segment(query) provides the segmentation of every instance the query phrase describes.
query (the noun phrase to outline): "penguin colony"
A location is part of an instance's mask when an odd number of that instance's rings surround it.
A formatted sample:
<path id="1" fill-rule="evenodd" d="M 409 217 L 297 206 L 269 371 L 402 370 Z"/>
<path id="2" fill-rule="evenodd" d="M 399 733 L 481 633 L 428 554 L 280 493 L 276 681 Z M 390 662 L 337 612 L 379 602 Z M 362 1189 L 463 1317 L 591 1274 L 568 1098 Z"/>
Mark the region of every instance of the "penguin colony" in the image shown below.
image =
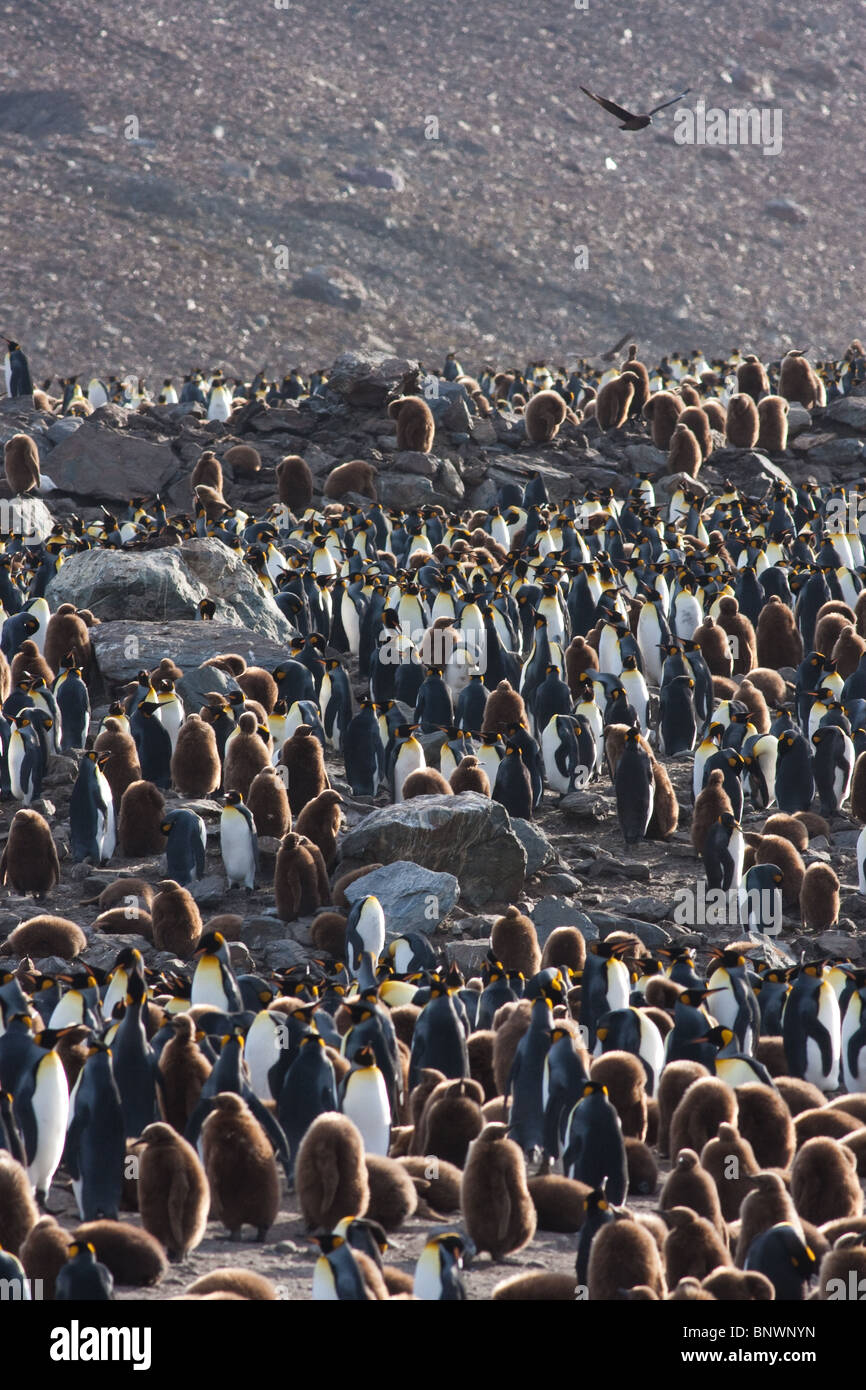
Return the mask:
<path id="1" fill-rule="evenodd" d="M 61 521 L 38 547 L 10 535 L 0 556 L 0 790 L 7 807 L 1 875 L 12 902 L 31 895 L 40 906 L 0 947 L 0 1274 L 42 1281 L 55 1299 L 111 1299 L 114 1284 L 152 1285 L 171 1261 L 190 1261 L 189 1298 L 276 1298 L 271 1281 L 231 1265 L 195 1280 L 195 1253 L 210 1230 L 265 1243 L 288 1210 L 312 1242 L 308 1296 L 322 1300 L 467 1299 L 475 1270 L 557 1232 L 572 1241 L 569 1272 L 518 1275 L 496 1284 L 497 1299 L 831 1299 L 865 1263 L 862 1173 L 866 1159 L 866 971 L 837 950 L 790 952 L 784 938 L 837 926 L 842 885 L 833 867 L 834 839 L 866 819 L 866 562 L 845 489 L 779 481 L 753 494 L 699 482 L 716 444 L 783 451 L 790 403 L 814 410 L 864 381 L 864 353 L 854 343 L 841 364 L 674 355 L 648 370 L 632 348 L 619 369 L 465 374 L 451 354 L 441 375 L 462 385 L 480 413 L 524 414 L 529 443 L 548 443 L 566 423 L 652 435 L 673 480 L 641 474 L 552 503 L 540 475 L 503 487 L 490 511 L 448 516 L 438 505 L 389 512 L 376 501 L 376 470 L 360 459 L 338 465 L 314 508 L 310 469 L 295 455 L 278 468 L 279 503 L 257 519 L 224 502 L 220 460 L 205 453 L 192 474 L 194 515 L 168 518 L 159 498 L 98 519 Z M 362 877 L 380 865 L 342 870 L 343 807 L 474 794 L 525 820 L 598 794 L 633 861 L 649 840 L 690 842 L 697 857 L 679 875 L 706 907 L 696 937 L 649 949 L 637 933 L 558 927 L 542 937 L 520 904 L 501 905 L 486 958 L 467 978 L 422 923 L 398 936 Z M 44 591 L 67 556 L 91 547 L 125 548 L 165 533 L 216 536 L 241 553 L 298 635 L 271 671 L 217 653 L 238 689 L 188 710 L 178 690 L 184 672 L 168 657 L 114 696 L 102 721 L 87 610 L 51 609 Z M 312 952 L 295 966 L 256 974 L 237 942 L 244 916 L 204 917 L 194 896 L 210 850 L 201 798 L 221 799 L 216 838 L 230 903 L 266 887 L 276 927 L 311 918 Z M 92 929 L 51 911 L 65 860 L 118 869 L 127 858 L 150 859 L 147 878 L 107 879 Z M 191 372 L 180 395 L 225 420 L 236 401 L 300 399 L 327 389 L 326 374 L 235 386 Z M 44 408 L 83 415 L 109 400 L 146 406 L 145 383 L 91 382 L 86 397 L 74 377 Z M 405 384 L 388 405 L 402 447 L 429 453 L 436 430 L 430 407 Z M 7 482 L 19 496 L 41 485 L 33 441 L 6 443 Z M 430 1235 L 408 1269 L 385 1261 L 389 1235 L 420 1214 Z M 42 795 L 60 757 L 75 771 L 65 824 Z M 134 936 L 105 971 L 85 962 L 98 931 Z M 257 451 L 240 445 L 225 455 L 238 478 L 258 471 Z M 866 830 L 856 842 L 857 890 L 866 896 Z M 51 1193 L 68 1203 L 65 1226 L 44 1211 Z M 171 967 L 148 965 L 140 945 L 172 953 Z M 717 925 L 725 944 L 706 950 Z"/>

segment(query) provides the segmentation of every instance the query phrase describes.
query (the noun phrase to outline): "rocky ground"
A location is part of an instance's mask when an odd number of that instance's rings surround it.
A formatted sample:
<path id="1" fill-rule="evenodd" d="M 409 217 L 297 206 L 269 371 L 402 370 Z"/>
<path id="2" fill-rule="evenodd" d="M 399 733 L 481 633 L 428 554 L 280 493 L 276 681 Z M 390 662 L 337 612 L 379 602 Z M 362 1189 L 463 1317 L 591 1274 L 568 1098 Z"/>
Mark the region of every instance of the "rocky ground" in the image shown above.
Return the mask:
<path id="1" fill-rule="evenodd" d="M 95 516 L 101 503 L 120 509 L 122 498 L 160 494 L 170 512 L 189 507 L 189 469 L 204 447 L 222 454 L 239 439 L 260 448 L 264 466 L 253 482 L 225 477 L 228 501 L 260 514 L 276 499 L 273 463 L 287 451 L 303 453 L 319 487 L 330 468 L 350 457 L 368 458 L 380 471 L 380 497 L 390 506 L 436 500 L 453 510 L 489 505 L 503 480 L 524 479 L 533 468 L 543 475 L 554 499 L 603 483 L 624 494 L 637 470 L 664 467 L 640 423 L 602 437 L 593 424 L 566 427 L 551 446 L 529 446 L 518 417 L 479 418 L 457 388 L 437 401 L 437 436 L 431 456 L 399 454 L 383 401 L 411 364 L 401 359 L 346 354 L 334 364 L 327 396 L 277 410 L 253 403 L 226 426 L 206 423 L 197 408 L 152 408 L 135 415 L 109 405 L 84 422 L 41 415 L 26 401 L 0 401 L 0 443 L 22 427 L 38 441 L 43 470 L 57 485 L 37 523 L 46 528 L 54 517 Z M 385 862 L 375 890 L 386 905 L 389 924 L 398 929 L 414 895 L 435 892 L 439 910 L 433 940 L 470 975 L 485 958 L 493 919 L 507 903 L 517 903 L 533 917 L 542 944 L 554 926 L 576 924 L 588 940 L 626 928 L 652 949 L 673 941 L 694 944 L 703 965 L 710 946 L 742 936 L 741 928 L 695 928 L 675 922 L 676 892 L 704 878 L 689 841 L 691 758 L 665 760 L 680 801 L 680 828 L 671 840 L 626 850 L 619 835 L 612 789 L 606 777 L 562 801 L 548 793 L 533 823 L 511 821 L 501 808 L 468 795 L 447 809 L 447 828 L 434 831 L 429 802 L 393 807 L 351 796 L 340 759 L 328 756 L 328 773 L 346 802 L 341 867 L 372 860 Z M 291 630 L 243 564 L 216 540 L 200 539 L 167 549 L 89 552 L 69 559 L 48 589 L 49 603 L 88 603 L 102 621 L 93 631 L 96 667 L 93 685 L 94 728 L 117 690 L 138 671 L 170 653 L 186 672 L 180 691 L 188 707 L 197 708 L 205 691 L 229 680 L 201 662 L 218 651 L 233 650 L 270 668 L 284 654 Z M 778 457 L 717 448 L 698 479 L 710 486 L 729 476 L 752 497 L 762 496 L 777 476 L 853 484 L 863 472 L 866 398 L 855 396 L 812 415 L 792 407 L 792 445 Z M 208 822 L 207 876 L 195 891 L 205 917 L 235 910 L 245 921 L 231 952 L 238 968 L 281 969 L 311 955 L 308 918 L 285 926 L 274 917 L 270 881 L 277 842 L 262 841 L 262 885 L 253 895 L 226 891 L 218 847 L 218 804 L 189 802 Z M 74 759 L 56 758 L 45 781 L 43 811 L 51 821 L 61 858 L 62 880 L 46 907 L 81 923 L 89 939 L 83 960 L 107 968 L 121 945 L 136 941 L 150 964 L 184 968 L 140 938 L 106 936 L 92 930 L 97 892 L 120 873 L 162 879 L 163 861 L 114 859 L 106 869 L 72 863 L 67 846 L 68 802 L 75 775 Z M 293 1200 L 287 1196 L 266 1248 L 228 1245 L 214 1224 L 200 1249 L 152 1290 L 122 1291 L 122 1296 L 166 1298 L 209 1267 L 238 1262 L 268 1274 L 297 1298 L 309 1291 L 311 1258 Z M 812 839 L 804 862 L 831 861 L 844 886 L 840 922 L 817 938 L 802 935 L 798 916 L 786 914 L 781 933 L 767 949 L 793 962 L 802 949 L 866 960 L 863 899 L 856 893 L 855 823 L 844 814 L 833 821 L 830 843 Z M 574 1237 L 542 1234 L 512 1262 L 524 1268 L 572 1269 Z M 394 1236 L 393 1262 L 411 1270 L 430 1220 L 415 1218 Z M 469 1274 L 470 1296 L 482 1298 L 510 1271 L 483 1258 Z M 0 909 L 0 939 L 34 912 L 33 904 L 6 892 Z M 67 1224 L 75 1225 L 71 1194 L 59 1182 L 52 1200 Z M 201 595 L 214 597 L 218 615 L 210 626 L 192 620 Z M 5 839 L 15 805 L 0 807 L 0 844 Z M 765 817 L 746 812 L 745 828 L 758 826 Z M 64 966 L 52 959 L 36 963 L 47 972 Z"/>
<path id="2" fill-rule="evenodd" d="M 505 358 L 582 355 L 633 330 L 648 354 L 677 346 L 719 355 L 736 343 L 770 356 L 803 340 L 821 356 L 859 330 L 851 315 L 865 266 L 859 239 L 862 50 L 855 40 L 863 7 L 833 0 L 817 9 L 809 0 L 736 0 L 724 13 L 691 0 L 660 0 L 651 6 L 595 3 L 500 8 L 472 0 L 448 11 L 389 0 L 370 6 L 338 0 L 309 4 L 230 0 L 194 21 L 172 0 L 95 0 L 86 10 L 14 0 L 6 6 L 0 113 L 0 167 L 9 194 L 0 210 L 6 276 L 0 299 L 0 327 L 30 349 L 36 374 L 126 370 L 160 379 L 201 362 L 234 373 L 323 365 L 346 345 L 418 352 L 429 365 L 454 346 L 475 362 L 497 349 Z M 753 146 L 677 145 L 673 109 L 642 133 L 628 134 L 580 93 L 580 84 L 642 111 L 688 87 L 711 108 L 757 107 L 782 113 L 782 149 L 774 157 Z"/>

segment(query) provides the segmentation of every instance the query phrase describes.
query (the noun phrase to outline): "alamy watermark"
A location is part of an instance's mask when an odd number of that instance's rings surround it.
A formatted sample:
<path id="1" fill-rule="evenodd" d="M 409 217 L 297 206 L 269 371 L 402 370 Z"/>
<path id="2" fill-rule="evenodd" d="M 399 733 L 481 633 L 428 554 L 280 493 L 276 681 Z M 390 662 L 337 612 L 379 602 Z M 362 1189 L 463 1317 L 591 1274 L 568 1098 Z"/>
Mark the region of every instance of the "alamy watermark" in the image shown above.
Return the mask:
<path id="1" fill-rule="evenodd" d="M 678 109 L 675 114 L 674 141 L 679 144 L 712 146 L 749 145 L 760 146 L 765 157 L 779 155 L 782 147 L 782 109 L 765 107 L 733 108 L 708 107 L 701 97 L 692 109 Z"/>
<path id="2" fill-rule="evenodd" d="M 679 925 L 697 925 L 746 927 L 766 936 L 778 935 L 782 927 L 782 896 L 779 888 L 729 888 L 708 888 L 705 882 L 699 881 L 695 888 L 679 888 L 675 892 L 674 922 Z"/>
<path id="3" fill-rule="evenodd" d="M 10 499 L 0 499 L 0 535 L 18 537 L 28 544 L 36 544 L 40 538 L 40 524 L 44 519 L 44 512 L 39 498 L 27 496 Z"/>

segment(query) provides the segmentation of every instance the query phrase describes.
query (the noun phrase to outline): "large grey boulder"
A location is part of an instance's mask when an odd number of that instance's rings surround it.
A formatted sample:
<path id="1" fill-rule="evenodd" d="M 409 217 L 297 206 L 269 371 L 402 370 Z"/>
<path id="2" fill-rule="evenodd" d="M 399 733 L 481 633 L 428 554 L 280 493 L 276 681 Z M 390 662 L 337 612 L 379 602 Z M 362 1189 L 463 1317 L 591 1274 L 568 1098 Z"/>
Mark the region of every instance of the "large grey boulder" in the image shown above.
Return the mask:
<path id="1" fill-rule="evenodd" d="M 87 419 L 80 427 L 52 449 L 46 464 L 46 471 L 60 491 L 99 501 L 128 503 L 131 497 L 152 495 L 165 489 L 181 468 L 180 462 L 167 443 L 151 441 L 129 431 L 119 432 Z"/>
<path id="2" fill-rule="evenodd" d="M 253 634 L 285 647 L 295 631 L 242 559 L 216 538 L 187 540 L 180 546 L 151 551 L 92 550 L 71 556 L 48 586 L 45 594 L 53 610 L 63 601 L 89 608 L 104 622 L 131 618 L 135 623 L 196 618 L 200 599 L 211 596 L 217 604 L 217 622 L 250 630 L 235 637 L 235 644 L 246 643 Z M 214 647 L 204 655 L 214 655 Z"/>
<path id="3" fill-rule="evenodd" d="M 346 887 L 345 895 L 351 904 L 372 894 L 379 900 L 385 916 L 386 932 L 389 939 L 410 932 L 432 933 L 449 914 L 456 904 L 460 895 L 458 880 L 450 873 L 433 871 L 407 860 L 398 860 L 363 876 Z"/>
<path id="4" fill-rule="evenodd" d="M 329 389 L 352 405 L 377 407 L 383 404 L 390 390 L 402 380 L 403 376 L 418 364 L 380 351 L 350 351 L 339 355 L 331 368 L 328 383 Z"/>
<path id="5" fill-rule="evenodd" d="M 387 864 L 406 859 L 429 869 L 453 874 L 459 881 L 462 902 L 475 909 L 490 901 L 513 901 L 521 890 L 526 872 L 527 853 L 512 828 L 508 814 L 500 804 L 478 794 L 469 792 L 454 796 L 422 796 L 374 811 L 344 837 L 341 846 L 341 871 L 374 861 Z"/>
<path id="6" fill-rule="evenodd" d="M 830 403 L 825 412 L 824 419 L 840 423 L 866 435 L 866 397 L 847 396 L 837 399 Z"/>
<path id="7" fill-rule="evenodd" d="M 556 895 L 551 895 L 541 900 L 532 911 L 531 916 L 536 928 L 539 944 L 543 947 L 551 933 L 559 927 L 567 926 L 579 929 L 586 940 L 595 940 L 598 936 L 598 930 L 589 916 L 566 899 Z"/>

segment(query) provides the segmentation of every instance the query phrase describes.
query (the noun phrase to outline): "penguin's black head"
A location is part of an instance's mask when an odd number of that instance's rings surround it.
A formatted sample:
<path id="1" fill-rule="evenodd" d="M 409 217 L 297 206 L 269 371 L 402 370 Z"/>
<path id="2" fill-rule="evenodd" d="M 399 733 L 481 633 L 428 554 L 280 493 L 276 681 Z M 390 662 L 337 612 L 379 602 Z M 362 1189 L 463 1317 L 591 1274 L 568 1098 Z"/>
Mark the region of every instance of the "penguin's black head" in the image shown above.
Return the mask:
<path id="1" fill-rule="evenodd" d="M 582 1092 L 582 1098 L 588 1098 L 597 1095 L 608 1096 L 608 1088 L 599 1082 L 589 1081 L 584 1084 Z"/>
<path id="2" fill-rule="evenodd" d="M 224 805 L 234 807 L 243 803 L 243 797 L 241 791 L 233 790 L 226 793 L 224 800 Z"/>

